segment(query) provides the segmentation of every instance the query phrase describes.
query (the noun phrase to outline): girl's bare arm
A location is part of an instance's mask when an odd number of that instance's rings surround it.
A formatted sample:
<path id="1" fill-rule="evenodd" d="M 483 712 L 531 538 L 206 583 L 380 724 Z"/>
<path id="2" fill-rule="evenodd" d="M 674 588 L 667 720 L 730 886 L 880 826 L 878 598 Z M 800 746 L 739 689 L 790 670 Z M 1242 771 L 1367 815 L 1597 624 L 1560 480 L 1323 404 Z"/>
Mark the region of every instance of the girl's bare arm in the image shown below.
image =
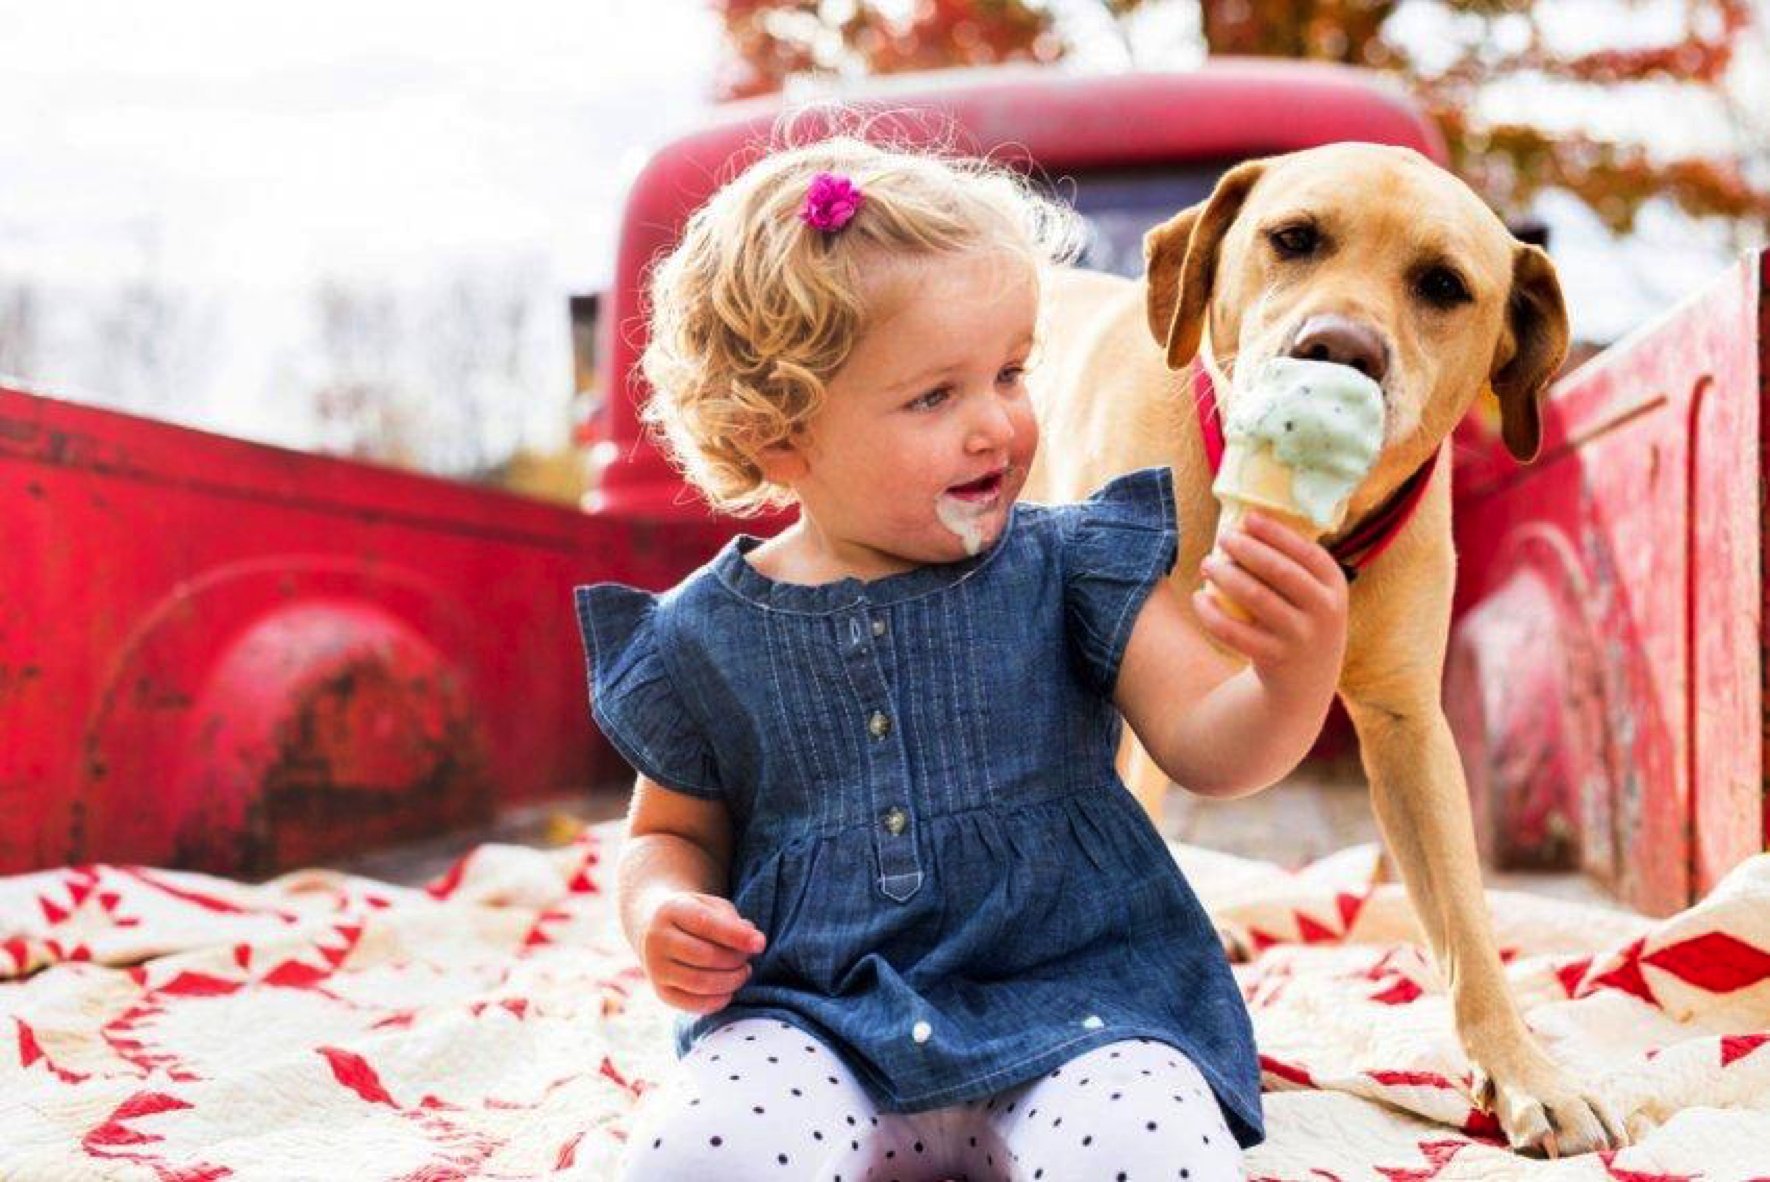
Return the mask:
<path id="1" fill-rule="evenodd" d="M 1151 757 L 1179 786 L 1207 796 L 1240 796 L 1272 785 L 1298 766 L 1319 733 L 1331 704 L 1344 655 L 1348 593 L 1344 576 L 1324 548 L 1256 515 L 1224 542 L 1230 563 L 1215 555 L 1208 571 L 1255 616 L 1248 624 L 1229 619 L 1203 594 L 1193 599 L 1199 622 L 1196 626 L 1171 583 L 1164 580 L 1151 593 L 1134 624 L 1115 688 L 1115 701 Z M 1211 638 L 1252 662 L 1241 668 L 1211 645 Z"/>

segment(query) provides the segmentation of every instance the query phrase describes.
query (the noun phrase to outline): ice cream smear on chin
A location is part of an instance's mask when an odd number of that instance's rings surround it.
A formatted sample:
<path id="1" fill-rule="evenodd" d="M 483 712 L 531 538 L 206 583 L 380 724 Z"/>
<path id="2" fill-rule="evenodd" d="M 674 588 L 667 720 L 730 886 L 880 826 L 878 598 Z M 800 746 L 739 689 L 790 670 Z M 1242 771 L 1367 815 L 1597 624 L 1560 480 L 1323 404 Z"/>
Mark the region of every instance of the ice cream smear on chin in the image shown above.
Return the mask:
<path id="1" fill-rule="evenodd" d="M 1319 536 L 1340 527 L 1351 494 L 1369 472 L 1383 443 L 1384 407 L 1380 385 L 1358 370 L 1337 363 L 1282 357 L 1269 360 L 1256 369 L 1246 389 L 1238 389 L 1224 425 L 1226 454 L 1212 491 L 1227 507 L 1268 509 Z"/>
<path id="2" fill-rule="evenodd" d="M 986 521 L 1001 502 L 1011 471 L 1004 469 L 978 480 L 951 487 L 938 494 L 935 500 L 935 515 L 947 529 L 959 538 L 968 556 L 976 556 L 984 547 Z"/>

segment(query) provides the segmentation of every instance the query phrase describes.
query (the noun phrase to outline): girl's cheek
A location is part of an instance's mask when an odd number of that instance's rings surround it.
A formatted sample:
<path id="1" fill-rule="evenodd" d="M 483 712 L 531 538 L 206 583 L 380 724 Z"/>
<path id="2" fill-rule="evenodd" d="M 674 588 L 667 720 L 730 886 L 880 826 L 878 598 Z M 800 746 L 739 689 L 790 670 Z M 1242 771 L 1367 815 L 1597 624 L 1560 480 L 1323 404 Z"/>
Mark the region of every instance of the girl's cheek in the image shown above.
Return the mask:
<path id="1" fill-rule="evenodd" d="M 1040 442 L 1040 432 L 1037 420 L 1030 410 L 1024 417 L 1024 423 L 1017 422 L 1015 439 L 1013 447 L 1028 463 L 1036 452 Z"/>

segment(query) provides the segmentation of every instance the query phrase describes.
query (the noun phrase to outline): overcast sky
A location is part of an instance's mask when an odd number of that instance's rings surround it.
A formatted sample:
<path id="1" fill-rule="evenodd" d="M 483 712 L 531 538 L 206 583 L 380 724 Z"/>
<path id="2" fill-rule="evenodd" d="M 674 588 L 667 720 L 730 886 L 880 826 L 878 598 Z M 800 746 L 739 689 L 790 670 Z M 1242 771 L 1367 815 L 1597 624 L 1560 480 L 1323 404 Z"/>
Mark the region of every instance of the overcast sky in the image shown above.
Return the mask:
<path id="1" fill-rule="evenodd" d="M 0 213 L 12 262 L 21 248 L 37 269 L 78 280 L 114 265 L 115 238 L 142 221 L 164 226 L 168 261 L 191 280 L 274 286 L 307 276 L 316 265 L 372 273 L 427 265 L 442 253 L 545 248 L 565 275 L 586 283 L 602 274 L 608 226 L 635 148 L 693 121 L 704 106 L 718 32 L 711 16 L 689 0 L 514 0 L 491 9 L 408 0 L 312 0 L 296 7 L 242 4 L 228 0 L 87 0 L 68 6 L 6 0 L 0 8 L 9 53 L 0 80 L 0 159 L 8 179 Z"/>
<path id="2" fill-rule="evenodd" d="M 563 436 L 570 377 L 564 296 L 601 287 L 610 273 L 621 194 L 647 149 L 704 117 L 718 48 L 718 21 L 698 0 L 516 0 L 490 8 L 404 0 L 314 0 L 296 7 L 223 0 L 87 0 L 69 5 L 0 0 L 7 55 L 0 96 L 0 284 L 31 284 L 43 297 L 36 376 L 46 389 L 96 401 L 115 401 L 94 335 L 109 332 L 104 303 L 130 282 L 149 278 L 178 298 L 178 316 L 166 334 L 181 397 L 152 412 L 277 443 L 309 444 L 314 426 L 305 394 L 316 378 L 312 290 L 323 279 L 392 292 L 413 307 L 463 274 L 529 291 L 537 313 L 526 326 L 524 389 L 513 393 L 502 439 L 555 445 Z M 1577 202 L 1546 201 L 1579 332 L 1615 337 L 1699 283 L 1726 259 L 1726 245 L 1659 209 L 1643 221 L 1644 248 L 1621 255 Z M 1174 65 L 1197 53 L 1194 9 L 1169 3 L 1144 24 L 1139 56 Z M 1654 0 L 1631 10 L 1623 35 L 1651 42 L 1683 8 L 1677 0 Z M 1403 6 L 1410 38 L 1455 36 L 1457 21 L 1432 4 Z M 1495 102 L 1573 118 L 1574 105 L 1528 89 Z M 1567 29 L 1593 29 L 1598 0 L 1554 0 Z M 1702 137 L 1717 123 L 1711 116 L 1666 121 L 1661 134 Z M 1077 28 L 1099 18 L 1091 1 L 1063 0 L 1058 9 Z M 1082 59 L 1104 69 L 1126 64 L 1109 38 Z M 1586 121 L 1629 124 L 1626 112 L 1588 103 Z"/>
<path id="3" fill-rule="evenodd" d="M 0 280 L 28 280 L 48 289 L 47 385 L 106 401 L 88 365 L 92 316 L 75 308 L 81 298 L 150 272 L 188 299 L 185 318 L 203 337 L 189 400 L 172 414 L 263 438 L 297 443 L 312 424 L 291 397 L 309 367 L 311 286 L 321 277 L 421 292 L 460 273 L 520 273 L 548 302 L 534 327 L 539 390 L 530 407 L 531 435 L 557 435 L 570 377 L 563 296 L 607 281 L 621 194 L 645 147 L 695 122 L 705 109 L 718 40 L 715 18 L 691 0 L 517 0 L 488 8 L 405 0 L 315 0 L 296 6 L 245 5 L 234 0 L 93 0 L 72 6 L 2 0 L 0 16 L 8 50 L 0 97 Z"/>

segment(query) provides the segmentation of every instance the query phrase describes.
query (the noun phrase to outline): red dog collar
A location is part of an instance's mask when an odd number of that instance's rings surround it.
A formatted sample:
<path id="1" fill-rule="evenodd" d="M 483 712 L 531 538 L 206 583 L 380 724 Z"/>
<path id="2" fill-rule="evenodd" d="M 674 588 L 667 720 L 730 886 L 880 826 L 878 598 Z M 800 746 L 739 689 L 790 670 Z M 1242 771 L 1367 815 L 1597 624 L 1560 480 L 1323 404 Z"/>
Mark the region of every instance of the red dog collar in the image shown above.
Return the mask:
<path id="1" fill-rule="evenodd" d="M 1416 510 L 1428 485 L 1436 460 L 1435 455 L 1404 482 L 1386 502 L 1345 536 L 1328 547 L 1350 582 L 1394 541 Z M 1224 437 L 1213 383 L 1204 365 L 1195 361 L 1193 387 L 1207 459 L 1213 478 L 1220 469 L 1225 449 Z"/>

